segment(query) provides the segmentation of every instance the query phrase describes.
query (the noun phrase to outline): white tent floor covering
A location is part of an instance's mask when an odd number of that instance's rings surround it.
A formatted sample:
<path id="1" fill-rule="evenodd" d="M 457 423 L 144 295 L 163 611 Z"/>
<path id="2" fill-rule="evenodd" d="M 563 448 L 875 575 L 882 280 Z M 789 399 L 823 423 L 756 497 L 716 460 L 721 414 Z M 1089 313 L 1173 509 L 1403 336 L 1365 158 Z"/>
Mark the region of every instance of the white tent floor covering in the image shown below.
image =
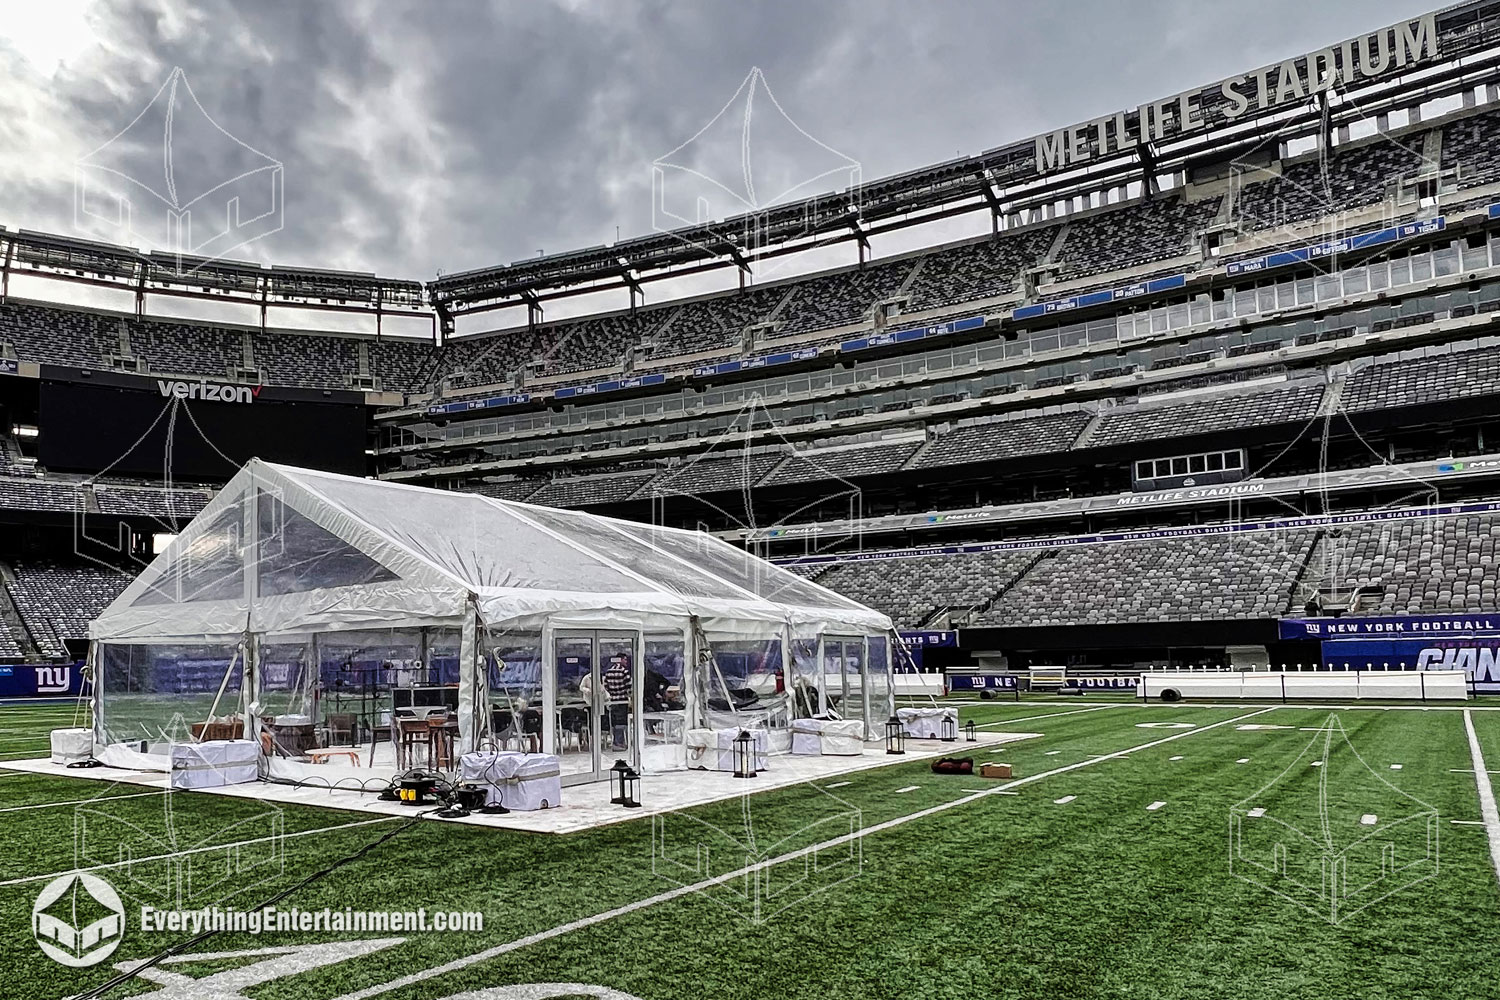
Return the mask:
<path id="1" fill-rule="evenodd" d="M 820 782 L 854 772 L 943 756 L 973 756 L 977 764 L 994 756 L 992 751 L 1006 744 L 1042 736 L 1038 733 L 1010 732 L 981 732 L 976 743 L 909 739 L 904 756 L 890 756 L 878 744 L 858 756 L 814 756 L 782 755 L 771 758 L 770 767 L 753 779 L 737 779 L 727 773 L 689 770 L 644 777 L 641 784 L 642 809 L 627 809 L 611 804 L 609 782 L 596 782 L 564 788 L 561 808 L 496 815 L 474 814 L 464 819 L 431 820 L 537 833 L 565 834 L 731 799 L 748 792 L 761 792 L 808 782 Z M 376 815 L 411 816 L 422 809 L 379 799 L 376 794 L 261 781 L 176 794 L 204 794 L 248 798 L 272 804 L 312 806 Z M 167 790 L 170 775 L 106 767 L 69 769 L 44 758 L 3 762 L 2 769 Z M 931 775 L 931 781 L 958 788 L 973 788 L 987 779 Z M 327 763 L 330 777 L 356 774 L 356 769 Z"/>

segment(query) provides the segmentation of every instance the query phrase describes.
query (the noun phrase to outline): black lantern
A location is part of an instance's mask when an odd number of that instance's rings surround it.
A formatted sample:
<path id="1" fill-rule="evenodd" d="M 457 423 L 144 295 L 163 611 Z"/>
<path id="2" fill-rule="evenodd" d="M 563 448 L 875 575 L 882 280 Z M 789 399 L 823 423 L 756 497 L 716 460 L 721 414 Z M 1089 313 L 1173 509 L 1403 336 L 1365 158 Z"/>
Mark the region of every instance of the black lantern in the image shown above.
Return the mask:
<path id="1" fill-rule="evenodd" d="M 638 799 L 640 774 L 631 767 L 622 759 L 618 759 L 610 769 L 610 776 L 612 792 L 611 803 L 629 808 L 637 808 L 642 805 Z"/>
<path id="2" fill-rule="evenodd" d="M 945 712 L 941 720 L 941 739 L 945 742 L 952 742 L 957 740 L 957 729 L 956 716 Z"/>
<path id="3" fill-rule="evenodd" d="M 904 754 L 906 735 L 902 722 L 896 717 L 892 716 L 885 725 L 885 745 L 887 754 Z"/>
<path id="4" fill-rule="evenodd" d="M 966 742 L 977 742 L 977 728 L 974 721 L 971 719 L 966 722 L 964 727 L 965 733 Z"/>
<path id="5" fill-rule="evenodd" d="M 748 730 L 741 730 L 732 742 L 732 760 L 734 768 L 734 778 L 752 778 L 757 776 L 754 745 L 751 735 Z"/>
<path id="6" fill-rule="evenodd" d="M 626 777 L 632 770 L 625 759 L 618 759 L 609 770 L 611 785 L 611 804 L 623 805 L 626 798 Z"/>

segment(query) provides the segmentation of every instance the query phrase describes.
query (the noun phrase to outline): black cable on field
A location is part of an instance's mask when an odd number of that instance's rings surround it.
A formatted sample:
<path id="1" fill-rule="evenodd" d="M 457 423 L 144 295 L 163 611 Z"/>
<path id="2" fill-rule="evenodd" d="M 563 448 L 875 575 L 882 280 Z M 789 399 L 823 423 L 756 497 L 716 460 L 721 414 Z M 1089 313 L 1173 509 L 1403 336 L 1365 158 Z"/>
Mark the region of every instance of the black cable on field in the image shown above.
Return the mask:
<path id="1" fill-rule="evenodd" d="M 410 829 L 427 816 L 440 811 L 441 806 L 415 814 L 404 823 L 360 848 L 257 904 L 251 911 L 263 909 L 275 904 L 308 885 L 361 858 L 369 852 Z M 99 1000 L 105 993 L 137 977 L 141 972 L 191 948 L 222 932 L 217 930 L 207 930 L 179 944 L 168 947 L 129 971 L 121 973 L 87 991 L 70 996 L 65 1000 Z"/>

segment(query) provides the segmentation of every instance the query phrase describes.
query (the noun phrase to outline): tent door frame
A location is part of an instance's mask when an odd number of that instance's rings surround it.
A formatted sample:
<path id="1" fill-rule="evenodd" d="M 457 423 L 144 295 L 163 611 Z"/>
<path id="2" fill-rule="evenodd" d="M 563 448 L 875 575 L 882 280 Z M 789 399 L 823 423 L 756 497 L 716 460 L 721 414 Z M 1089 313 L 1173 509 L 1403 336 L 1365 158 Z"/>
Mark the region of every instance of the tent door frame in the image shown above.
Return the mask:
<path id="1" fill-rule="evenodd" d="M 828 634 L 821 638 L 819 664 L 824 708 L 833 707 L 842 719 L 860 721 L 865 729 L 865 738 L 870 740 L 873 730 L 870 710 L 867 637 L 859 634 Z M 838 674 L 831 676 L 828 670 L 829 645 L 838 643 Z M 851 675 L 847 654 L 850 650 L 858 656 L 857 670 Z M 826 690 L 832 682 L 830 676 L 838 677 L 837 690 Z M 831 703 L 830 694 L 837 694 L 837 704 Z M 851 715 L 853 708 L 858 711 Z"/>
<path id="2" fill-rule="evenodd" d="M 607 780 L 614 761 L 622 758 L 639 771 L 644 734 L 642 714 L 644 655 L 643 631 L 632 628 L 569 628 L 553 628 L 547 640 L 545 681 L 553 693 L 552 704 L 548 706 L 546 744 L 561 760 L 565 743 L 572 732 L 562 726 L 562 706 L 557 702 L 558 662 L 564 643 L 570 643 L 581 652 L 585 642 L 590 661 L 588 675 L 591 692 L 583 706 L 586 713 L 585 728 L 578 736 L 587 743 L 585 768 L 562 774 L 562 784 L 566 786 Z M 627 644 L 631 661 L 631 688 L 624 727 L 614 727 L 604 720 L 609 706 L 604 681 L 604 655 L 612 656 Z M 603 744 L 616 728 L 623 728 L 625 749 L 605 748 Z"/>

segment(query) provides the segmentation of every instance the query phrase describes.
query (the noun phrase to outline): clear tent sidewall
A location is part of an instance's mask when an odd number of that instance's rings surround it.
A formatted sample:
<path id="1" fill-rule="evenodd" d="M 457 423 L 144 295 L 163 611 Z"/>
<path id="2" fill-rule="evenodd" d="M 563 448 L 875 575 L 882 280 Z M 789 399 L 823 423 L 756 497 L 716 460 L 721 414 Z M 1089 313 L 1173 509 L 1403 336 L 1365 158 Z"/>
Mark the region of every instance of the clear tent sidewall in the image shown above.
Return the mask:
<path id="1" fill-rule="evenodd" d="M 631 696 L 631 764 L 648 773 L 684 768 L 687 729 L 771 728 L 774 750 L 785 751 L 792 719 L 832 713 L 863 722 L 867 739 L 875 739 L 894 708 L 889 636 L 864 634 L 837 625 L 826 630 L 746 621 L 733 628 L 703 627 L 690 618 L 643 615 L 553 615 L 490 626 L 472 614 L 434 624 L 279 634 L 246 633 L 238 637 L 180 637 L 166 643 L 96 641 L 90 651 L 102 681 L 94 687 L 96 740 L 101 747 L 124 746 L 110 755 L 132 767 L 165 769 L 168 744 L 191 739 L 194 726 L 238 720 L 240 738 L 259 740 L 266 719 L 287 719 L 286 712 L 306 713 L 308 724 L 320 727 L 327 720 L 311 709 L 328 663 L 320 653 L 359 641 L 409 649 L 415 670 L 435 670 L 427 654 L 432 632 L 458 632 L 458 752 L 500 747 L 490 719 L 498 704 L 490 685 L 495 640 L 518 633 L 535 633 L 542 720 L 540 751 L 558 752 L 558 677 L 553 663 L 556 636 L 593 629 L 633 636 L 633 661 L 645 665 L 647 639 L 680 642 L 683 670 L 674 742 L 655 738 L 646 729 L 644 670 L 635 670 Z M 132 693 L 119 684 L 121 652 L 129 662 L 151 666 L 160 658 L 210 664 L 191 687 L 160 692 L 158 725 L 151 726 L 126 708 Z M 776 698 L 745 710 L 724 705 L 717 647 L 735 647 L 764 643 L 775 666 L 766 675 L 777 682 Z M 272 674 L 286 669 L 285 657 L 269 656 L 267 651 L 299 646 L 308 650 L 294 681 L 272 681 Z M 388 692 L 372 725 L 386 725 L 392 707 Z M 810 662 L 798 662 L 797 644 L 812 644 Z"/>

